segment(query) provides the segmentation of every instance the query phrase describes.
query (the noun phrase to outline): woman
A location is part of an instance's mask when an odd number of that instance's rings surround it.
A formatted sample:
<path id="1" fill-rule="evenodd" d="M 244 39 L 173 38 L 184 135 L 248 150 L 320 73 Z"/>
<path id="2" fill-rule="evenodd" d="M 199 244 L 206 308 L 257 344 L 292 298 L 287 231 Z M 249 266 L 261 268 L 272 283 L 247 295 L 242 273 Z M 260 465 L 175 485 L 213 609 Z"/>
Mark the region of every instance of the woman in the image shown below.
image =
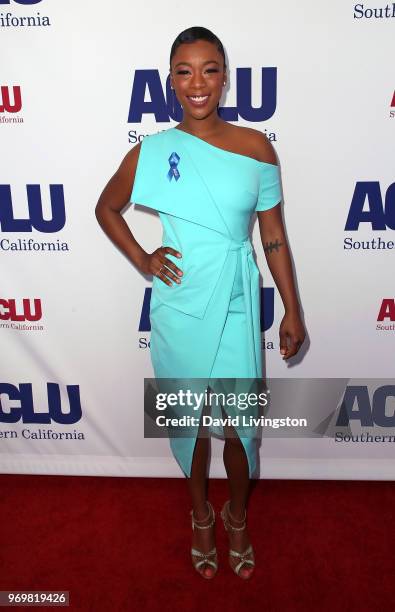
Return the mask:
<path id="1" fill-rule="evenodd" d="M 227 79 L 224 49 L 218 38 L 206 28 L 192 27 L 181 33 L 173 43 L 170 56 L 170 81 L 173 92 L 183 109 L 183 119 L 177 126 L 147 137 L 127 153 L 118 170 L 105 187 L 96 206 L 96 215 L 101 227 L 142 273 L 154 275 L 150 308 L 151 332 L 151 358 L 156 378 L 199 379 L 209 392 L 215 387 L 214 379 L 253 379 L 262 377 L 259 293 L 259 272 L 253 259 L 248 227 L 252 213 L 257 212 L 262 242 L 269 268 L 282 298 L 285 311 L 280 327 L 280 352 L 286 360 L 296 354 L 305 336 L 293 279 L 290 256 L 281 215 L 279 173 L 273 148 L 267 137 L 257 130 L 228 124 L 218 116 L 218 107 Z M 199 412 L 199 422 L 188 437 L 169 439 L 173 453 L 187 477 L 192 501 L 191 511 L 193 535 L 191 555 L 194 568 L 205 578 L 212 578 L 217 572 L 217 555 L 214 536 L 215 513 L 206 496 L 209 437 L 203 434 L 201 414 L 215 414 L 216 409 L 206 404 Z M 256 438 L 240 436 L 236 426 L 224 425 L 220 432 L 225 438 L 223 458 L 229 482 L 230 498 L 223 506 L 221 516 L 229 537 L 229 563 L 239 578 L 248 579 L 252 575 L 255 559 L 246 524 L 246 508 L 250 479 L 256 468 Z M 129 200 L 158 210 L 164 228 L 163 245 L 149 254 L 138 244 L 120 213 Z M 229 412 L 221 405 L 221 417 Z"/>

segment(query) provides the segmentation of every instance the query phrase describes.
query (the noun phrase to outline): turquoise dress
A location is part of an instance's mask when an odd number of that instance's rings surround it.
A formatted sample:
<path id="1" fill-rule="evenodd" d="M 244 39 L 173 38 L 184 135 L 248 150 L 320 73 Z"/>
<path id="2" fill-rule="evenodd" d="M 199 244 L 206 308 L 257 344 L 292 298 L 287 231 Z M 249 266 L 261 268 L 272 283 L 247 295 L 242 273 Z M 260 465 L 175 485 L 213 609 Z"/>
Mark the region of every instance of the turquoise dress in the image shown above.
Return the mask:
<path id="1" fill-rule="evenodd" d="M 141 145 L 130 202 L 157 210 L 163 227 L 162 245 L 172 247 L 182 254 L 182 258 L 166 254 L 183 272 L 180 285 L 173 282 L 171 288 L 157 277 L 153 277 L 150 311 L 151 333 L 150 352 L 155 379 L 192 379 L 194 390 L 204 391 L 208 385 L 215 391 L 217 379 L 261 379 L 262 373 L 259 271 L 254 261 L 252 245 L 249 238 L 249 226 L 252 213 L 270 209 L 282 201 L 278 166 L 225 150 L 177 128 L 171 128 L 144 138 Z M 184 473 L 189 478 L 198 426 L 189 426 L 185 437 L 170 437 L 171 450 Z M 254 475 L 257 465 L 257 438 L 243 435 L 237 430 L 247 455 L 250 478 Z M 221 417 L 220 406 L 211 406 L 211 417 Z M 211 433 L 223 436 L 222 426 L 210 426 Z M 193 414 L 200 417 L 202 407 Z"/>

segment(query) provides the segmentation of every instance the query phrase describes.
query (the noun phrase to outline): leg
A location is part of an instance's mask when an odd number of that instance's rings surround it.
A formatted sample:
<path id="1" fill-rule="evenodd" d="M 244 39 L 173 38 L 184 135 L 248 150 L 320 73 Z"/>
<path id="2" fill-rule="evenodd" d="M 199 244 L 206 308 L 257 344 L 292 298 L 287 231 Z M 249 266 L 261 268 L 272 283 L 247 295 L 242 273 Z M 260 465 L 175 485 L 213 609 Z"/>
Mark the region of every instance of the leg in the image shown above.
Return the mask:
<path id="1" fill-rule="evenodd" d="M 198 435 L 196 439 L 191 468 L 191 473 L 188 482 L 195 518 L 199 521 L 207 515 L 207 507 L 206 503 L 207 495 L 207 465 L 209 449 L 209 437 L 204 432 L 202 423 L 200 425 Z M 206 412 L 206 405 L 202 411 L 202 417 Z"/>
<path id="2" fill-rule="evenodd" d="M 232 526 L 241 530 L 232 532 L 232 529 L 228 529 L 228 533 L 230 542 L 230 548 L 237 552 L 241 553 L 247 550 L 250 545 L 250 541 L 247 526 L 243 529 L 246 513 L 246 508 L 249 491 L 250 483 L 248 462 L 244 447 L 233 426 L 225 425 L 224 428 L 225 439 L 223 455 L 224 463 L 228 479 L 230 496 L 229 504 L 224 507 L 226 518 L 231 527 Z M 239 573 L 242 578 L 249 578 L 253 570 L 253 566 L 249 564 L 242 565 Z M 240 558 L 234 557 L 230 557 L 233 568 L 240 562 Z M 245 557 L 253 560 L 253 556 L 250 554 Z M 222 408 L 223 417 L 227 417 Z"/>
<path id="3" fill-rule="evenodd" d="M 230 496 L 230 511 L 235 518 L 240 520 L 243 518 L 248 496 L 250 483 L 248 461 L 244 448 L 235 430 L 232 426 L 224 425 L 225 439 L 223 453 L 223 458 L 228 480 Z"/>
<path id="4" fill-rule="evenodd" d="M 209 525 L 213 518 L 211 511 L 207 503 L 207 490 L 208 486 L 207 469 L 207 464 L 209 448 L 209 437 L 201 422 L 194 450 L 191 469 L 191 474 L 188 483 L 192 504 L 193 516 L 196 523 L 202 527 Z M 214 529 L 214 525 L 206 529 L 195 528 L 193 532 L 192 547 L 204 553 L 211 551 L 215 546 Z M 205 563 L 200 566 L 198 571 L 208 578 L 214 577 L 215 572 L 215 568 L 211 565 Z M 202 411 L 202 415 L 209 413 L 207 404 Z M 200 559 L 196 556 L 193 561 L 197 562 Z M 214 556 L 209 558 L 213 560 Z"/>

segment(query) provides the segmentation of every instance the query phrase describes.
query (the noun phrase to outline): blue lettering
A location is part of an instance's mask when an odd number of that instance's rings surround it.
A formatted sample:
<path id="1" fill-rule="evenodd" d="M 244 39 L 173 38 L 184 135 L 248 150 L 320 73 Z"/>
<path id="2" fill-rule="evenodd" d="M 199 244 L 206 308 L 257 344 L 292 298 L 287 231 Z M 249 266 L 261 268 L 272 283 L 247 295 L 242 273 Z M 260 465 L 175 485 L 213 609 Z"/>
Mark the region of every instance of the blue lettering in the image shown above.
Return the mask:
<path id="1" fill-rule="evenodd" d="M 357 231 L 361 222 L 371 223 L 373 230 L 386 230 L 386 212 L 384 212 L 382 198 L 380 188 L 380 183 L 376 181 L 369 182 L 357 182 L 350 207 L 348 216 L 345 227 L 347 231 Z M 368 201 L 369 210 L 364 211 L 363 209 L 366 197 Z"/>
<path id="2" fill-rule="evenodd" d="M 167 76 L 164 94 L 158 69 L 150 69 L 144 70 L 140 69 L 135 71 L 128 117 L 128 123 L 141 123 L 143 115 L 152 115 L 157 123 L 162 122 L 168 123 L 172 119 L 176 121 L 181 121 L 183 115 L 182 108 L 170 86 L 170 78 Z M 236 121 L 241 117 L 247 121 L 256 122 L 266 121 L 273 115 L 276 109 L 277 97 L 277 67 L 261 68 L 261 103 L 256 109 L 252 105 L 252 68 L 237 68 L 236 75 L 237 106 L 233 107 L 219 107 L 218 112 L 223 119 L 229 121 Z M 147 91 L 149 99 L 145 100 Z"/>
<path id="3" fill-rule="evenodd" d="M 152 288 L 146 288 L 144 294 L 143 304 L 141 314 L 138 331 L 143 332 L 147 332 L 151 331 L 151 328 L 149 314 L 151 296 L 152 292 Z"/>
<path id="4" fill-rule="evenodd" d="M 382 427 L 395 427 L 395 409 L 392 415 L 388 416 L 385 414 L 386 402 L 387 398 L 395 398 L 395 385 L 385 385 L 375 390 L 372 400 L 373 406 L 372 410 L 374 423 Z"/>
<path id="5" fill-rule="evenodd" d="M 41 0 L 14 0 L 17 4 L 26 5 L 32 5 L 41 2 Z M 10 0 L 0 0 L 0 4 L 10 4 Z"/>
<path id="6" fill-rule="evenodd" d="M 261 302 L 260 323 L 261 331 L 266 331 L 273 325 L 274 319 L 274 287 L 262 288 L 261 286 Z"/>
<path id="7" fill-rule="evenodd" d="M 392 183 L 387 190 L 386 194 L 385 203 L 385 214 L 387 227 L 395 231 L 395 183 Z"/>
<path id="8" fill-rule="evenodd" d="M 61 424 L 73 424 L 81 419 L 82 413 L 79 389 L 79 385 L 67 385 L 66 387 L 69 404 L 69 412 L 63 413 L 61 407 L 61 397 L 59 384 L 53 383 L 47 383 L 48 409 L 48 413 L 38 412 L 34 413 L 34 404 L 33 399 L 32 384 L 28 383 L 21 383 L 19 387 L 5 383 L 0 383 L 0 422 L 9 423 L 17 423 L 22 418 L 22 422 L 32 424 L 32 423 L 47 424 L 54 422 Z M 1 395 L 6 395 L 10 400 L 19 402 L 19 406 L 12 406 L 7 413 L 3 411 L 1 400 Z"/>
<path id="9" fill-rule="evenodd" d="M 150 114 L 154 115 L 156 122 L 170 122 L 170 115 L 166 100 L 163 91 L 158 70 L 153 69 L 147 70 L 136 70 L 132 89 L 132 93 L 128 117 L 128 123 L 141 123 L 143 114 Z M 146 89 L 148 89 L 150 97 L 150 101 L 144 101 L 145 97 Z"/>
<path id="10" fill-rule="evenodd" d="M 10 185 L 0 185 L 0 227 L 3 232 L 30 232 L 34 229 L 44 233 L 53 233 L 59 231 L 64 227 L 66 219 L 63 185 L 50 185 L 50 195 L 52 215 L 52 219 L 46 221 L 43 217 L 43 213 L 40 186 L 38 185 L 27 185 L 27 193 L 29 213 L 29 219 L 15 219 L 13 213 L 11 190 Z"/>
<path id="11" fill-rule="evenodd" d="M 347 386 L 339 412 L 336 424 L 338 426 L 348 426 L 350 420 L 359 420 L 362 426 L 373 426 L 374 422 L 372 416 L 368 391 L 366 386 Z M 357 410 L 353 410 L 353 406 L 356 401 L 357 405 Z"/>
<path id="12" fill-rule="evenodd" d="M 372 405 L 371 407 L 367 386 L 348 386 L 345 392 L 342 404 L 341 404 L 336 424 L 338 426 L 348 426 L 351 420 L 359 420 L 362 426 L 367 427 L 375 425 L 382 427 L 395 427 L 395 410 L 394 408 L 391 415 L 386 415 L 385 411 L 386 407 L 386 402 L 388 398 L 395 399 L 395 385 L 384 385 L 376 389 L 372 397 Z M 353 408 L 356 401 L 357 407 L 354 411 Z"/>
<path id="13" fill-rule="evenodd" d="M 260 323 L 261 331 L 266 331 L 273 325 L 274 319 L 274 290 L 273 286 L 268 288 L 261 288 L 261 300 Z M 138 329 L 139 332 L 151 332 L 151 327 L 149 315 L 150 304 L 152 292 L 152 288 L 146 288 L 144 293 L 143 304 Z"/>
<path id="14" fill-rule="evenodd" d="M 257 108 L 253 108 L 252 103 L 252 72 L 251 68 L 237 68 L 236 73 L 237 103 L 237 107 L 220 107 L 219 113 L 222 118 L 227 121 L 237 121 L 239 117 L 251 122 L 258 122 L 265 121 L 271 118 L 276 110 L 277 82 L 277 68 L 261 68 L 261 105 Z"/>

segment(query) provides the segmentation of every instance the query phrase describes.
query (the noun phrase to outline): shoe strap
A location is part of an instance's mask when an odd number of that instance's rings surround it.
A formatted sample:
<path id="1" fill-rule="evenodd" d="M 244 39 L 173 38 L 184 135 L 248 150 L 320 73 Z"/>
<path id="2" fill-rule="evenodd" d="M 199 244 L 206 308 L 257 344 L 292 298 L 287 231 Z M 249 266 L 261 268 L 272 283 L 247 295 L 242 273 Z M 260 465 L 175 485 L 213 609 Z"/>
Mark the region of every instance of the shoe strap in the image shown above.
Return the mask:
<path id="1" fill-rule="evenodd" d="M 245 510 L 245 515 L 243 521 L 239 521 L 232 516 L 230 512 L 229 505 L 230 500 L 228 500 L 224 505 L 223 509 L 221 513 L 222 518 L 226 527 L 230 529 L 235 532 L 241 531 L 245 529 L 246 528 L 246 524 L 245 520 L 246 516 L 246 512 Z M 241 527 L 236 527 L 232 525 L 229 521 L 228 517 L 226 516 L 227 514 L 236 522 L 243 523 Z"/>
<path id="2" fill-rule="evenodd" d="M 254 561 L 247 559 L 240 561 L 240 563 L 238 563 L 234 569 L 237 575 L 239 574 L 240 570 L 243 565 L 248 564 L 252 566 L 253 567 L 255 567 L 255 565 Z"/>
<path id="3" fill-rule="evenodd" d="M 229 550 L 229 554 L 233 556 L 234 557 L 242 558 L 248 555 L 249 554 L 253 553 L 253 550 L 252 545 L 249 545 L 247 549 L 242 553 L 235 551 L 232 549 Z"/>
<path id="4" fill-rule="evenodd" d="M 194 548 L 191 548 L 191 553 L 195 556 L 202 557 L 206 557 L 214 555 L 216 555 L 217 551 L 215 546 L 211 551 L 207 553 L 203 553 L 203 552 L 198 550 Z"/>
<path id="5" fill-rule="evenodd" d="M 248 545 L 250 546 L 242 553 L 240 553 L 231 549 L 229 550 L 229 554 L 233 557 L 239 558 L 241 560 L 240 561 L 234 568 L 235 573 L 238 574 L 240 570 L 243 565 L 248 564 L 252 566 L 252 567 L 256 567 L 255 566 L 254 556 L 251 560 L 245 557 L 250 554 L 253 556 L 253 550 L 252 545 Z"/>
<path id="6" fill-rule="evenodd" d="M 217 559 L 217 552 L 215 546 L 210 552 L 204 553 L 194 548 L 191 548 L 191 552 L 193 556 L 200 557 L 200 560 L 196 562 L 192 560 L 195 568 L 198 569 L 201 565 L 206 564 L 211 565 L 216 570 L 218 566 Z M 208 559 L 209 557 L 215 555 L 215 560 Z"/>
<path id="7" fill-rule="evenodd" d="M 215 513 L 211 504 L 208 500 L 206 502 L 209 508 L 209 512 L 207 518 L 198 521 L 194 518 L 193 509 L 190 512 L 192 520 L 192 529 L 198 528 L 199 529 L 207 529 L 213 526 L 215 522 Z M 205 525 L 200 525 L 198 524 L 207 521 L 208 519 L 212 514 L 213 517 L 209 524 Z"/>
<path id="8" fill-rule="evenodd" d="M 214 561 L 206 559 L 203 560 L 203 559 L 194 564 L 194 566 L 197 570 L 203 564 L 212 566 L 215 570 L 218 568 L 218 564 Z"/>

